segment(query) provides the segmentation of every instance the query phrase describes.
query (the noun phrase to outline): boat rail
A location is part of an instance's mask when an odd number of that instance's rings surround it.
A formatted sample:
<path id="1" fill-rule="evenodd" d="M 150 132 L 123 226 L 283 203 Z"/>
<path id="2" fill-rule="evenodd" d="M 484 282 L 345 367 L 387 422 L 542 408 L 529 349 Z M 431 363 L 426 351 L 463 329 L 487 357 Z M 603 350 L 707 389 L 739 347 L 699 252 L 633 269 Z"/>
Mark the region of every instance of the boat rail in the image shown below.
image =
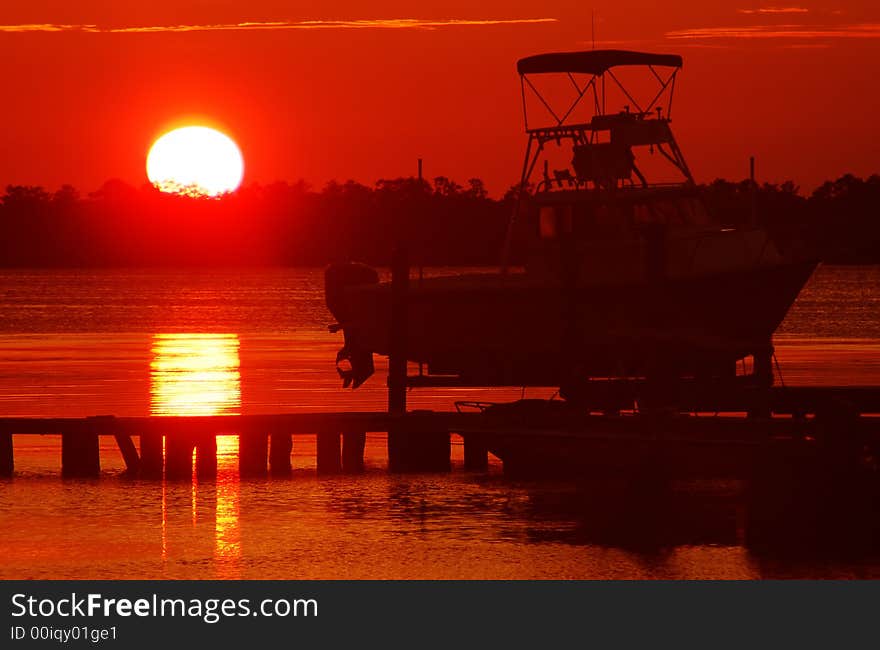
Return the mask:
<path id="1" fill-rule="evenodd" d="M 543 194 L 550 195 L 567 190 L 581 192 L 602 192 L 602 189 L 590 187 L 587 181 L 579 179 L 575 176 L 571 175 L 559 179 L 555 174 L 552 178 L 543 178 L 535 187 L 535 195 Z M 665 182 L 649 182 L 645 184 L 637 184 L 633 183 L 615 188 L 617 194 L 627 193 L 647 190 L 680 189 L 691 188 L 695 186 L 687 182 L 673 181 Z M 568 183 L 569 179 L 571 183 L 564 187 L 561 182 Z M 555 182 L 557 187 L 552 187 Z"/>

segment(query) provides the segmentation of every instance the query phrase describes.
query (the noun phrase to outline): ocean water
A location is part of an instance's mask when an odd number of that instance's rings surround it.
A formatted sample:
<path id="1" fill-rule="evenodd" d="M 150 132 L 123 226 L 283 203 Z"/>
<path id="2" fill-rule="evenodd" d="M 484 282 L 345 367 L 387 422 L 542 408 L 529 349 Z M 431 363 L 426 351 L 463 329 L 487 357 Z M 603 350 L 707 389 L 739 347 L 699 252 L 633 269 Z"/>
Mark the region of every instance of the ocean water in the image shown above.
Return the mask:
<path id="1" fill-rule="evenodd" d="M 485 475 L 463 472 L 461 441 L 454 439 L 452 474 L 403 476 L 387 474 L 384 435 L 368 436 L 365 475 L 316 477 L 313 437 L 296 438 L 292 479 L 238 480 L 235 437 L 220 438 L 217 481 L 173 483 L 128 480 L 121 476 L 123 463 L 112 439 L 102 443 L 102 477 L 91 481 L 60 480 L 60 442 L 54 436 L 15 438 L 17 476 L 0 484 L 0 578 L 669 578 L 874 577 L 880 574 L 880 548 L 848 542 L 844 529 L 834 544 L 814 548 L 807 541 L 757 548 L 751 542 L 748 506 L 738 482 L 679 483 L 663 494 L 624 494 L 584 482 L 515 482 L 504 477 L 496 460 Z M 342 335 L 328 333 L 320 268 L 212 272 L 8 270 L 0 274 L 0 416 L 54 416 L 243 413 L 384 408 L 384 367 L 359 391 L 342 390 L 333 365 Z M 782 379 L 787 384 L 880 384 L 880 267 L 820 267 L 774 338 Z M 410 407 L 448 409 L 459 399 L 517 400 L 521 390 L 413 390 Z M 526 397 L 548 397 L 554 390 L 528 389 Z"/>

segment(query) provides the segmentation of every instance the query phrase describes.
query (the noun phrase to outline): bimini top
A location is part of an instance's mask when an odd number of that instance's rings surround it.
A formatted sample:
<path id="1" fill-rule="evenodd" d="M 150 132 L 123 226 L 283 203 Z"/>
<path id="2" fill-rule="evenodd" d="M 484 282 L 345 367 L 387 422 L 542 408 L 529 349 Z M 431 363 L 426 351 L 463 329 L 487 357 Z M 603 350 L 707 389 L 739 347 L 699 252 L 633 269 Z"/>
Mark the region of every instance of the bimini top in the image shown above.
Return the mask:
<path id="1" fill-rule="evenodd" d="M 600 75 L 612 67 L 634 65 L 682 67 L 682 57 L 678 55 L 644 53 L 620 50 L 591 50 L 589 51 L 539 54 L 518 60 L 517 67 L 519 74 L 556 73 L 580 73 Z"/>

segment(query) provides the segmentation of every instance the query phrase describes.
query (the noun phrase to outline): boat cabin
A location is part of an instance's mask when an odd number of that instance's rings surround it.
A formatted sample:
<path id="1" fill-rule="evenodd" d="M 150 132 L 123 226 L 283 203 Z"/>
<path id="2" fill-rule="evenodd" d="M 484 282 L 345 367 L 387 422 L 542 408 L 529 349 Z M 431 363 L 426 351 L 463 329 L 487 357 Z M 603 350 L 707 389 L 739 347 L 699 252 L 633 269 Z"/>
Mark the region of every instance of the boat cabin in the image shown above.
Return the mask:
<path id="1" fill-rule="evenodd" d="M 636 281 L 710 271 L 745 264 L 768 249 L 766 235 L 726 229 L 711 220 L 671 128 L 674 88 L 682 62 L 680 56 L 612 50 L 534 55 L 519 61 L 527 144 L 521 179 L 521 200 L 527 196 L 528 209 L 518 206 L 514 215 L 525 215 L 529 244 L 527 272 L 543 278 L 560 276 L 565 254 L 572 258 L 568 264 L 583 282 Z M 555 106 L 533 78 L 546 75 L 560 76 L 569 84 L 567 101 Z M 627 84 L 618 68 L 640 67 L 647 74 L 635 88 Z"/>

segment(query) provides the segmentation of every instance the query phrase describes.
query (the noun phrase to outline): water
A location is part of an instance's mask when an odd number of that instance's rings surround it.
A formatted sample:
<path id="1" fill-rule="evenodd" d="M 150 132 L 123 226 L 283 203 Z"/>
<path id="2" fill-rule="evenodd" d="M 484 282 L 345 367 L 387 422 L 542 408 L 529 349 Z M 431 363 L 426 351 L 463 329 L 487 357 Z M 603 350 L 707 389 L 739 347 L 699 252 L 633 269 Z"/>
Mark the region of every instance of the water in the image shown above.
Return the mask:
<path id="1" fill-rule="evenodd" d="M 602 486 L 511 482 L 494 461 L 487 476 L 463 473 L 461 445 L 454 441 L 452 475 L 400 476 L 387 475 L 383 435 L 369 435 L 365 475 L 353 477 L 316 478 L 313 438 L 296 438 L 292 480 L 238 481 L 235 438 L 221 438 L 217 482 L 183 484 L 128 481 L 120 477 L 123 463 L 112 441 L 103 442 L 100 481 L 60 481 L 60 448 L 55 436 L 16 438 L 16 478 L 0 485 L 0 578 L 638 578 L 869 577 L 880 575 L 880 556 L 844 543 L 833 550 L 805 548 L 802 544 L 759 550 L 750 546 L 742 486 L 734 482 L 684 483 L 661 495 L 622 496 Z M 25 416 L 118 414 L 255 413 L 341 409 L 382 409 L 385 402 L 383 370 L 356 392 L 342 390 L 332 363 L 342 339 L 325 328 L 332 321 L 323 304 L 320 270 L 278 270 L 199 273 L 152 271 L 13 271 L 0 274 L 0 416 Z M 807 286 L 775 339 L 784 381 L 790 384 L 880 384 L 880 267 L 822 267 Z M 411 393 L 412 408 L 450 408 L 455 399 L 516 399 L 521 391 L 444 389 Z M 553 390 L 528 389 L 527 397 L 549 396 Z"/>

